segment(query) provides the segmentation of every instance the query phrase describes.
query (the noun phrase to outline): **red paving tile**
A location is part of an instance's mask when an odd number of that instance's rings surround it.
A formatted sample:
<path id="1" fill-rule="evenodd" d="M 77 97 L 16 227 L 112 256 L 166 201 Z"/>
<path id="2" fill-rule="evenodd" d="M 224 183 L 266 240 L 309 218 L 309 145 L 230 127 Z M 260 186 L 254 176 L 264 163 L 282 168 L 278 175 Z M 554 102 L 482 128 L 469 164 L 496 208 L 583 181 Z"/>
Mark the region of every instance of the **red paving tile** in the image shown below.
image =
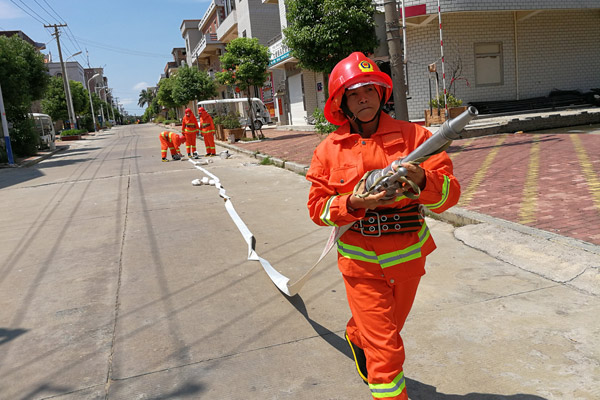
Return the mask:
<path id="1" fill-rule="evenodd" d="M 448 151 L 454 163 L 454 172 L 461 184 L 463 195 L 459 207 L 599 245 L 600 239 L 600 134 L 584 134 L 558 133 L 554 134 L 504 134 L 454 142 Z M 274 130 L 263 131 L 268 139 L 258 142 L 235 142 L 237 147 L 309 166 L 313 151 L 322 139 L 317 133 Z M 530 220 L 524 220 L 520 209 L 527 204 L 534 205 Z M 534 145 L 538 148 L 538 168 L 533 170 L 530 164 Z M 533 183 L 532 192 L 525 192 L 528 177 Z M 579 151 L 575 146 L 580 143 Z"/>

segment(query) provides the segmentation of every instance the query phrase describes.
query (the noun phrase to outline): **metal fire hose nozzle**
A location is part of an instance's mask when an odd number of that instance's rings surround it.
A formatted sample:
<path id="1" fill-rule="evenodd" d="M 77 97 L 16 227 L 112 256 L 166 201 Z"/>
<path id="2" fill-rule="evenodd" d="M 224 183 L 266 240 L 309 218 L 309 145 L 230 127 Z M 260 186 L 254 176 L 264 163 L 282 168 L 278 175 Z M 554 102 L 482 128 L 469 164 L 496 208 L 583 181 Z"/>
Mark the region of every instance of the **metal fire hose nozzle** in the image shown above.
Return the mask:
<path id="1" fill-rule="evenodd" d="M 404 158 L 396 160 L 386 167 L 382 169 L 373 170 L 367 178 L 365 184 L 365 190 L 369 193 L 378 193 L 382 191 L 388 192 L 385 198 L 392 198 L 399 187 L 399 178 L 407 175 L 407 171 L 401 164 L 415 161 L 432 155 L 454 140 L 461 138 L 460 134 L 469 122 L 475 118 L 478 114 L 478 110 L 473 106 L 469 106 L 465 111 L 455 118 L 448 120 L 439 128 L 437 132 L 419 146 L 412 152 Z"/>

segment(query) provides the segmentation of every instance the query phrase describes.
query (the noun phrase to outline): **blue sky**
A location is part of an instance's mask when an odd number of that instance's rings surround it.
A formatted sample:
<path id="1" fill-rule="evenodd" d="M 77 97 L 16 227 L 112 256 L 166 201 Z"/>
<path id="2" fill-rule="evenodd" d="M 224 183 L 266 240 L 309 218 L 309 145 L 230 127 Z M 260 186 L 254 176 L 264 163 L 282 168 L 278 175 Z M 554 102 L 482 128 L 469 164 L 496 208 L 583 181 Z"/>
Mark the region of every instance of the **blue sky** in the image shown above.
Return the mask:
<path id="1" fill-rule="evenodd" d="M 137 106 L 140 91 L 150 86 L 155 86 L 167 62 L 174 60 L 171 53 L 174 47 L 184 47 L 185 43 L 179 30 L 183 19 L 201 19 L 211 0 L 119 0 L 90 1 L 85 0 L 0 0 L 0 30 L 21 30 L 33 40 L 47 44 L 45 54 L 51 53 L 54 62 L 59 60 L 55 38 L 51 34 L 55 29 L 44 28 L 44 25 L 67 23 L 68 28 L 61 28 L 61 45 L 64 59 L 81 50 L 82 54 L 70 60 L 76 60 L 85 68 L 90 67 L 102 67 L 115 96 L 128 113 L 141 115 L 145 111 Z"/>

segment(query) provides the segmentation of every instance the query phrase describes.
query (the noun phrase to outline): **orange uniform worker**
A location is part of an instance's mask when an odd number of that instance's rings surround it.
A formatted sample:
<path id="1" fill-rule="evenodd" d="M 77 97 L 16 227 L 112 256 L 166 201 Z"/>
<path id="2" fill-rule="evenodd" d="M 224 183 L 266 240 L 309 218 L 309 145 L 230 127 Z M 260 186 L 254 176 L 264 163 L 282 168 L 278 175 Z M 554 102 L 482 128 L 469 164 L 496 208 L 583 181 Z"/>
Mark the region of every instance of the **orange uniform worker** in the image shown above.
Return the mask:
<path id="1" fill-rule="evenodd" d="M 206 150 L 206 156 L 216 156 L 216 149 L 214 140 L 215 126 L 212 117 L 208 113 L 203 107 L 199 107 L 198 112 L 199 110 L 200 122 L 200 127 L 201 133 L 204 139 Z"/>
<path id="2" fill-rule="evenodd" d="M 188 157 L 194 157 L 195 159 L 199 158 L 196 149 L 196 138 L 199 131 L 199 127 L 198 122 L 191 109 L 186 108 L 184 116 L 182 120 L 182 133 L 184 134 L 186 143 L 186 149 Z"/>
<path id="3" fill-rule="evenodd" d="M 181 156 L 180 149 L 181 144 L 185 143 L 185 137 L 174 132 L 168 131 L 164 131 L 160 133 L 159 137 L 161 144 L 161 154 L 163 162 L 168 162 L 167 155 L 167 149 L 170 150 L 173 160 L 181 160 Z"/>
<path id="4" fill-rule="evenodd" d="M 385 192 L 360 197 L 354 193 L 363 193 L 364 183 L 355 188 L 365 173 L 374 169 L 384 168 L 395 160 L 403 158 L 432 135 L 428 130 L 416 124 L 393 119 L 381 110 L 392 94 L 392 81 L 388 75 L 380 71 L 376 64 L 359 52 L 355 52 L 337 64 L 331 73 L 329 81 L 329 96 L 323 113 L 329 122 L 341 126 L 315 149 L 307 177 L 312 184 L 309 193 L 308 206 L 311 219 L 319 225 L 340 226 L 354 224 L 338 239 L 338 266 L 343 276 L 348 301 L 352 316 L 348 323 L 345 335 L 354 356 L 359 375 L 368 383 L 373 399 L 407 399 L 403 367 L 405 351 L 400 332 L 412 306 L 421 277 L 425 274 L 425 259 L 436 247 L 421 212 L 422 204 L 437 214 L 458 203 L 461 188 L 452 173 L 452 163 L 445 152 L 432 156 L 420 165 L 402 164 L 408 171 L 407 177 L 420 187 L 421 193 L 416 201 L 403 195 L 410 186 L 405 184 L 391 200 L 384 200 Z"/>

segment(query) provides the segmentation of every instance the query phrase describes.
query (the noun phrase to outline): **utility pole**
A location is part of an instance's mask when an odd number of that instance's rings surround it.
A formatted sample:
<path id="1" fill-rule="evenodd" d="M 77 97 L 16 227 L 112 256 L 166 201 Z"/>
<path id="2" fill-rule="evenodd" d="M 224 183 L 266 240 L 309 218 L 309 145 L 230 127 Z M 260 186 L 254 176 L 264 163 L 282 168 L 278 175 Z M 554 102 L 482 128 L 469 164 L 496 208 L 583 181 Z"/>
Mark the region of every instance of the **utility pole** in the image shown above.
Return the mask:
<path id="1" fill-rule="evenodd" d="M 54 28 L 55 32 L 54 35 L 56 39 L 61 67 L 66 99 L 68 113 L 69 115 L 70 129 L 75 129 L 75 116 L 70 88 L 70 85 L 68 81 L 65 64 L 64 64 L 60 42 L 59 38 L 60 34 L 58 28 L 68 26 L 65 24 L 56 24 L 52 25 L 44 25 L 45 28 Z"/>
<path id="2" fill-rule="evenodd" d="M 388 46 L 390 61 L 390 66 L 392 75 L 394 104 L 395 108 L 395 119 L 404 120 L 408 121 L 408 109 L 406 95 L 406 89 L 403 58 L 402 53 L 402 42 L 399 27 L 399 19 L 397 7 L 397 0 L 384 0 L 384 8 L 386 31 L 386 38 Z"/>

